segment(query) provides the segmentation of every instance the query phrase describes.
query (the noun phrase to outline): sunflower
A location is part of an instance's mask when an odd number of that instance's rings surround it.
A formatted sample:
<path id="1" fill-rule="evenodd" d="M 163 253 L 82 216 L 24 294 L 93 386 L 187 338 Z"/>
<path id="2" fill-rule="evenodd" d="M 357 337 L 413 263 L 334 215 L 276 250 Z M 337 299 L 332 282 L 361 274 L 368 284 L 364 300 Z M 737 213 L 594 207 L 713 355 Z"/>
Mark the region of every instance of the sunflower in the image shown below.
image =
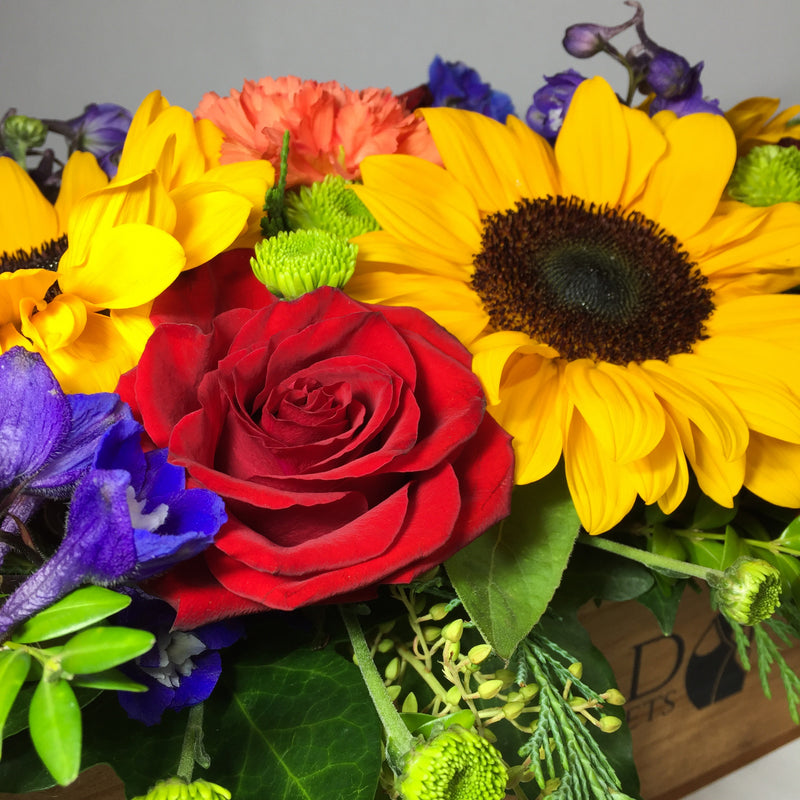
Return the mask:
<path id="1" fill-rule="evenodd" d="M 789 124 L 800 112 L 800 105 L 791 106 L 777 113 L 780 103 L 779 99 L 763 97 L 755 97 L 743 100 L 724 114 L 733 129 L 738 143 L 739 155 L 744 155 L 757 145 L 776 144 L 782 139 L 787 138 L 797 139 L 800 135 L 797 128 Z"/>
<path id="2" fill-rule="evenodd" d="M 363 186 L 355 189 L 384 229 L 358 237 L 359 263 L 347 290 L 360 300 L 418 306 L 455 334 L 473 352 L 473 368 L 484 384 L 490 413 L 514 436 L 517 483 L 531 483 L 550 473 L 563 457 L 569 488 L 584 527 L 594 534 L 610 529 L 632 508 L 637 496 L 670 514 L 686 494 L 691 466 L 703 492 L 728 508 L 743 485 L 774 504 L 800 507 L 800 297 L 780 293 L 800 281 L 800 205 L 784 203 L 762 210 L 720 200 L 737 154 L 731 126 L 720 116 L 698 114 L 677 118 L 667 111 L 653 117 L 620 104 L 608 84 L 596 77 L 579 85 L 554 148 L 512 116 L 504 125 L 474 113 L 441 108 L 424 112 L 445 167 L 408 156 L 375 156 L 362 163 Z"/>
<path id="3" fill-rule="evenodd" d="M 119 163 L 118 174 L 110 183 L 91 154 L 75 153 L 66 164 L 58 200 L 51 205 L 21 167 L 9 158 L 0 158 L 0 353 L 18 344 L 41 354 L 65 390 L 72 392 L 113 391 L 120 374 L 135 365 L 153 328 L 148 316 L 152 302 L 182 271 L 200 265 L 226 249 L 250 244 L 257 238 L 258 220 L 265 190 L 273 181 L 274 171 L 269 163 L 258 161 L 218 166 L 222 133 L 207 121 L 194 121 L 189 111 L 169 105 L 157 91 L 147 97 L 134 117 Z"/>

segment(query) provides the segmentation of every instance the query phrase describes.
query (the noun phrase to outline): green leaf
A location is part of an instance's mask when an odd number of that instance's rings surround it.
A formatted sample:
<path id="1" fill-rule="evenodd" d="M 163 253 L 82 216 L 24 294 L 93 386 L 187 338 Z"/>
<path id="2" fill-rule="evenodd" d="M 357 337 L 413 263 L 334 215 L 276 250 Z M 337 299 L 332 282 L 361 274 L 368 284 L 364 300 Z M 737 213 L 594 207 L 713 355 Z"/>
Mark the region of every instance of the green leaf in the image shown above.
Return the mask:
<path id="1" fill-rule="evenodd" d="M 747 544 L 736 532 L 731 525 L 727 525 L 725 531 L 725 536 L 721 561 L 721 569 L 726 569 L 734 563 L 739 557 L 751 555 L 751 549 Z"/>
<path id="2" fill-rule="evenodd" d="M 130 604 L 131 598 L 126 595 L 98 586 L 91 586 L 76 590 L 45 610 L 35 615 L 18 628 L 12 637 L 12 641 L 22 643 L 40 642 L 79 630 L 118 612 Z"/>
<path id="3" fill-rule="evenodd" d="M 366 800 L 374 798 L 382 761 L 381 726 L 356 665 L 331 650 L 309 650 L 305 647 L 282 653 L 288 633 L 279 622 L 253 620 L 248 628 L 248 639 L 223 652 L 223 676 L 204 706 L 204 745 L 212 761 L 208 775 L 197 769 L 195 777 L 206 777 L 231 791 L 236 800 L 263 800 L 267 789 L 270 797 L 292 800 L 327 797 Z M 167 711 L 156 731 L 126 718 L 115 698 L 105 698 L 91 706 L 85 716 L 84 764 L 110 762 L 125 784 L 128 797 L 146 793 L 156 777 L 173 774 L 182 745 L 186 714 Z M 4 776 L 0 763 L 0 786 Z"/>
<path id="4" fill-rule="evenodd" d="M 1 734 L 12 707 L 29 672 L 31 658 L 29 654 L 18 650 L 0 650 L 0 732 Z M 0 747 L 3 739 L 0 735 Z"/>
<path id="5" fill-rule="evenodd" d="M 43 678 L 38 684 L 31 701 L 29 713 L 30 735 L 37 753 L 56 781 L 63 786 L 73 782 L 80 771 L 81 749 L 81 712 L 73 691 L 68 682 L 62 680 L 50 681 Z"/>
<path id="6" fill-rule="evenodd" d="M 722 528 L 730 523 L 736 516 L 738 508 L 737 504 L 730 508 L 719 505 L 704 494 L 700 494 L 693 512 L 690 527 L 696 530 L 709 531 Z"/>
<path id="7" fill-rule="evenodd" d="M 108 690 L 140 692 L 146 692 L 148 687 L 133 680 L 123 673 L 115 669 L 108 670 L 88 675 L 79 675 L 70 681 L 72 685 L 81 687 Z"/>
<path id="8" fill-rule="evenodd" d="M 668 637 L 672 632 L 681 598 L 687 582 L 686 580 L 672 581 L 658 576 L 654 585 L 649 590 L 638 597 L 638 601 L 652 612 L 656 618 L 663 634 Z"/>
<path id="9" fill-rule="evenodd" d="M 686 538 L 684 544 L 688 552 L 689 558 L 691 562 L 700 566 L 719 570 L 721 567 L 724 549 L 724 545 L 720 542 L 711 540 Z"/>
<path id="10" fill-rule="evenodd" d="M 61 654 L 61 665 L 65 671 L 75 674 L 83 674 L 100 672 L 132 659 L 148 651 L 156 641 L 154 635 L 147 631 L 118 626 L 90 628 L 75 635 L 66 643 Z"/>
<path id="11" fill-rule="evenodd" d="M 783 531 L 776 541 L 777 544 L 790 549 L 800 551 L 800 516 L 793 519 Z"/>
<path id="12" fill-rule="evenodd" d="M 530 485 L 517 487 L 514 491 L 510 516 L 493 527 L 446 562 L 447 572 L 465 608 L 485 639 L 500 657 L 509 658 L 521 640 L 540 619 L 560 582 L 580 527 L 579 521 L 565 481 L 563 470 L 559 468 L 545 478 Z"/>

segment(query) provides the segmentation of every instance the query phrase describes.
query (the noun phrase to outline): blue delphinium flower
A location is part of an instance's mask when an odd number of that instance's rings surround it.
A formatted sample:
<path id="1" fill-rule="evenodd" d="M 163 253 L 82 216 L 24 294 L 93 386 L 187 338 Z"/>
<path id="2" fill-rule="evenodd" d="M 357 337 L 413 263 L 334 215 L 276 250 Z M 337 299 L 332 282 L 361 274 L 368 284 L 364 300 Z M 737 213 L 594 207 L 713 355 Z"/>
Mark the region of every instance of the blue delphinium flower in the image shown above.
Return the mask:
<path id="1" fill-rule="evenodd" d="M 132 604 L 113 618 L 115 624 L 151 631 L 156 637 L 156 642 L 151 650 L 121 668 L 133 680 L 148 686 L 147 693 L 118 692 L 119 701 L 129 716 L 148 725 L 157 725 L 166 709 L 177 710 L 200 703 L 209 697 L 220 676 L 222 664 L 219 650 L 231 645 L 244 635 L 244 626 L 238 619 L 206 625 L 190 631 L 176 631 L 171 629 L 175 618 L 175 611 L 165 602 L 136 590 L 131 593 L 133 600 Z"/>
<path id="2" fill-rule="evenodd" d="M 16 346 L 0 356 L 0 515 L 0 531 L 17 534 L 17 520 L 25 524 L 46 499 L 68 499 L 79 480 L 90 468 L 99 443 L 109 428 L 121 420 L 132 420 L 130 409 L 113 393 L 65 395 L 41 356 Z M 0 543 L 0 563 L 8 547 Z"/>
<path id="3" fill-rule="evenodd" d="M 507 94 L 492 89 L 490 84 L 482 82 L 478 72 L 461 62 L 445 62 L 437 55 L 430 65 L 428 88 L 432 96 L 430 105 L 435 107 L 444 106 L 474 111 L 505 123 L 506 117 L 515 113 L 512 100 Z"/>
<path id="4" fill-rule="evenodd" d="M 576 88 L 585 78 L 575 70 L 571 69 L 550 76 L 544 76 L 545 85 L 536 91 L 533 96 L 533 101 L 526 114 L 526 121 L 531 128 L 553 144 L 562 125 Z"/>
<path id="5" fill-rule="evenodd" d="M 55 553 L 15 590 L 0 609 L 0 638 L 15 626 L 85 582 L 106 586 L 150 577 L 178 562 L 195 555 L 209 545 L 226 518 L 223 501 L 207 489 L 185 489 L 185 471 L 167 462 L 165 449 L 144 453 L 141 446 L 142 427 L 128 415 L 113 422 L 100 437 L 87 435 L 97 429 L 96 410 L 91 404 L 92 395 L 70 395 L 84 399 L 63 406 L 66 399 L 48 369 L 37 367 L 33 354 L 11 351 L 14 362 L 0 361 L 0 390 L 11 389 L 11 403 L 5 395 L 0 424 L 0 441 L 4 442 L 0 464 L 0 486 L 21 485 L 30 490 L 61 493 L 70 480 L 79 477 L 70 501 L 64 538 Z M 42 443 L 60 442 L 59 447 L 42 447 Z M 88 470 L 79 468 L 88 460 Z"/>
<path id="6" fill-rule="evenodd" d="M 87 151 L 96 157 L 101 167 L 109 177 L 115 177 L 119 159 L 132 118 L 131 112 L 124 107 L 111 103 L 92 104 L 86 106 L 82 114 L 67 121 L 45 120 L 50 130 L 65 136 L 68 140 L 70 154 L 76 150 Z"/>

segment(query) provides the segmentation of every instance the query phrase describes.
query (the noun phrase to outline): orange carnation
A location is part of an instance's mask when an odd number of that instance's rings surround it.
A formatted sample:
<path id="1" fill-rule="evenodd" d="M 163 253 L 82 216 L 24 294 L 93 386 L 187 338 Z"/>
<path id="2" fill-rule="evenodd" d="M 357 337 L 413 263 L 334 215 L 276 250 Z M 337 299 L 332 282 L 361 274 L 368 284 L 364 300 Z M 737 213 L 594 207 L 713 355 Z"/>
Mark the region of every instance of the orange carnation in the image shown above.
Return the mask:
<path id="1" fill-rule="evenodd" d="M 386 89 L 369 88 L 356 92 L 334 81 L 322 83 L 288 76 L 276 79 L 266 77 L 257 82 L 246 81 L 241 92 L 234 90 L 225 98 L 213 92 L 206 93 L 195 111 L 197 117 L 210 120 L 226 134 L 221 151 L 221 164 L 261 158 L 269 160 L 277 170 L 284 131 L 289 130 L 291 138 L 288 166 L 287 187 L 319 181 L 329 174 L 339 175 L 346 179 L 360 178 L 359 164 L 368 155 L 401 153 L 423 157 L 436 163 L 441 163 L 435 146 L 423 119 L 408 112 L 403 102 Z"/>

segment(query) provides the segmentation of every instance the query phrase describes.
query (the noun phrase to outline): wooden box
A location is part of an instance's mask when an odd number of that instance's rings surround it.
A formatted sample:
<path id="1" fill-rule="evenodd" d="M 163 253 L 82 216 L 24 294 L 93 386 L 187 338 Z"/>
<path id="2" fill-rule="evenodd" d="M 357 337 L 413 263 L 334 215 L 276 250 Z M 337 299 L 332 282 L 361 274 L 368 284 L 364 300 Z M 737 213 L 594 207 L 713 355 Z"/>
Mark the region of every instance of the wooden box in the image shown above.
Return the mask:
<path id="1" fill-rule="evenodd" d="M 757 673 L 745 673 L 737 659 L 732 637 L 723 620 L 711 611 L 707 593 L 699 594 L 686 590 L 672 636 L 664 637 L 651 613 L 635 601 L 586 606 L 581 612 L 581 620 L 614 668 L 622 692 L 628 697 L 627 715 L 633 736 L 635 756 L 640 775 L 642 796 L 647 800 L 675 800 L 797 737 L 800 731 L 790 719 L 782 686 L 775 671 L 771 681 L 773 700 L 764 698 Z M 114 773 L 107 767 L 97 767 L 83 775 L 74 786 L 24 795 L 0 793 L 1 800 L 124 800 L 124 791 Z M 800 646 L 783 652 L 791 666 L 800 672 Z"/>

